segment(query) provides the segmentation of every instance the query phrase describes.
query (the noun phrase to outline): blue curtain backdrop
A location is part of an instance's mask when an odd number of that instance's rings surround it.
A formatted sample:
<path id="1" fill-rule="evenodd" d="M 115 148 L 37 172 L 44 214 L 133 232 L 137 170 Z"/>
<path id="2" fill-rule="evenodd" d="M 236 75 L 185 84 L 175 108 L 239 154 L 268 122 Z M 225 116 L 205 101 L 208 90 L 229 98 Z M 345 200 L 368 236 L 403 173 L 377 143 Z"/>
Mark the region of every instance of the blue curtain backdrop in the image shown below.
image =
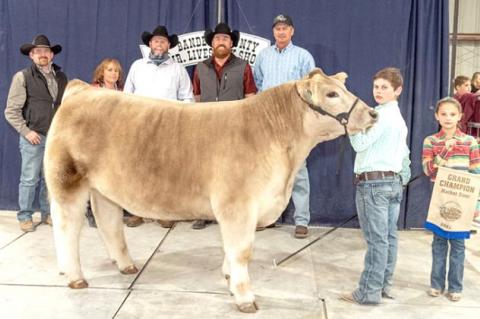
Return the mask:
<path id="1" fill-rule="evenodd" d="M 436 131 L 437 125 L 433 116 L 433 108 L 437 100 L 448 94 L 448 1 L 426 0 L 377 0 L 361 1 L 339 0 L 267 1 L 245 0 L 226 0 L 226 17 L 232 26 L 242 31 L 273 39 L 272 30 L 272 19 L 278 14 L 283 13 L 291 16 L 295 27 L 293 42 L 311 52 L 317 65 L 330 75 L 342 71 L 348 72 L 347 87 L 369 105 L 374 105 L 372 94 L 372 76 L 383 67 L 396 66 L 403 72 L 405 80 L 403 93 L 400 99 L 400 107 L 409 129 L 409 146 L 411 150 L 412 178 L 421 174 L 421 152 L 424 137 Z M 353 153 L 349 144 L 337 176 L 336 172 L 341 140 L 320 144 L 311 153 L 308 159 L 311 193 L 312 223 L 335 225 L 351 216 L 355 213 L 353 177 Z M 399 222 L 400 227 L 422 227 L 427 212 L 430 193 L 430 183 L 426 177 L 422 177 L 411 183 L 406 192 Z M 290 223 L 293 210 L 291 204 L 283 219 Z"/>
<path id="2" fill-rule="evenodd" d="M 423 137 L 435 131 L 437 127 L 433 117 L 433 104 L 448 92 L 448 1 L 426 0 L 376 0 L 354 1 L 304 0 L 295 2 L 286 0 L 266 1 L 240 0 L 224 0 L 225 19 L 234 29 L 268 38 L 273 41 L 271 25 L 274 16 L 283 13 L 290 15 L 295 23 L 294 43 L 311 51 L 317 64 L 328 74 L 345 71 L 349 74 L 348 88 L 369 104 L 374 105 L 371 95 L 371 78 L 376 71 L 387 66 L 395 66 L 401 69 L 405 77 L 405 85 L 400 104 L 409 129 L 413 176 L 421 173 L 420 159 Z M 105 56 L 119 59 L 126 72 L 133 61 L 139 57 L 140 34 L 144 31 L 152 31 L 157 24 L 165 24 L 171 33 L 180 34 L 214 27 L 216 23 L 215 0 L 0 0 L 0 100 L 4 107 L 11 79 L 14 73 L 30 64 L 30 60 L 19 53 L 20 45 L 31 41 L 35 34 L 46 33 L 53 43 L 62 44 L 63 50 L 54 60 L 63 67 L 70 79 L 78 78 L 89 82 L 94 68 Z M 352 175 L 354 154 L 348 144 L 337 175 L 339 141 L 323 143 L 313 150 L 308 159 L 311 188 L 312 224 L 335 225 L 355 213 L 353 179 Z M 0 209 L 17 209 L 17 199 L 20 162 L 18 147 L 18 135 L 1 116 L 0 121 Z M 399 226 L 404 227 L 421 227 L 428 207 L 429 183 L 425 177 L 409 185 Z M 284 221 L 291 221 L 291 206 L 285 214 Z"/>

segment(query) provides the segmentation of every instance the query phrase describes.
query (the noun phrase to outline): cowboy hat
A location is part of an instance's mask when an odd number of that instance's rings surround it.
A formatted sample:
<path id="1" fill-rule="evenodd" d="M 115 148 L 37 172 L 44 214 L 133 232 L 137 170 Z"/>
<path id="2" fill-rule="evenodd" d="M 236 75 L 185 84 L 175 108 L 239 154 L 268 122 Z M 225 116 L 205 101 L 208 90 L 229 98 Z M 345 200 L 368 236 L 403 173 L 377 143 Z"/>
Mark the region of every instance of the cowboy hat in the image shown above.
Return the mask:
<path id="1" fill-rule="evenodd" d="M 227 23 L 221 22 L 223 23 L 220 23 L 216 26 L 214 31 L 210 30 L 212 29 L 207 29 L 204 34 L 205 39 L 206 43 L 210 46 L 212 46 L 212 42 L 213 38 L 216 34 L 224 34 L 229 35 L 233 43 L 233 48 L 237 45 L 239 40 L 240 34 L 238 30 L 234 30 L 233 33 Z"/>
<path id="2" fill-rule="evenodd" d="M 62 48 L 59 44 L 52 46 L 51 47 L 49 39 L 44 35 L 38 35 L 33 39 L 32 43 L 27 43 L 22 45 L 20 48 L 21 53 L 25 55 L 29 55 L 30 52 L 33 48 L 38 47 L 45 47 L 50 48 L 53 53 L 57 54 L 61 52 Z"/>
<path id="3" fill-rule="evenodd" d="M 178 43 L 178 36 L 174 34 L 173 34 L 169 36 L 167 30 L 165 26 L 161 26 L 159 25 L 154 29 L 152 33 L 146 31 L 142 33 L 141 37 L 144 44 L 148 46 L 149 45 L 149 41 L 151 40 L 153 36 L 161 36 L 167 38 L 170 43 L 170 48 L 174 48 Z"/>

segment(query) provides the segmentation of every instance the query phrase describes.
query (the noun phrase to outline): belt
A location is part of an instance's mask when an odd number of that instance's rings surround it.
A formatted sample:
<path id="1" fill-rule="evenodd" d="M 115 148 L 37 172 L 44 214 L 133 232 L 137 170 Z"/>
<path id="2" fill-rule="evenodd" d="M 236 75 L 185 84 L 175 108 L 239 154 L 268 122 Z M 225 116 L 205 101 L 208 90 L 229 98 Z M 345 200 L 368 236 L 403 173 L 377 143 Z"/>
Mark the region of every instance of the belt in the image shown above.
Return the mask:
<path id="1" fill-rule="evenodd" d="M 366 172 L 359 174 L 355 175 L 355 182 L 357 183 L 360 181 L 376 180 L 380 180 L 385 179 L 389 177 L 393 177 L 398 176 L 398 174 L 392 171 L 373 171 L 371 172 Z"/>

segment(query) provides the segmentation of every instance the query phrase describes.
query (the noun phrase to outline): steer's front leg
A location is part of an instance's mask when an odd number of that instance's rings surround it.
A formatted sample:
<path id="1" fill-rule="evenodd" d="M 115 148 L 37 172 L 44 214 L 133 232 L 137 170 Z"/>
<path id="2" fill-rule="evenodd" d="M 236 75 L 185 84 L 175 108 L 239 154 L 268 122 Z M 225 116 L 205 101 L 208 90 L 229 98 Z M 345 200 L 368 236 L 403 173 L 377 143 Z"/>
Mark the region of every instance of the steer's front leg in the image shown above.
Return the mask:
<path id="1" fill-rule="evenodd" d="M 250 280 L 248 272 L 248 265 L 252 252 L 253 242 L 256 224 L 254 221 L 228 221 L 218 218 L 219 223 L 223 239 L 225 256 L 223 271 L 228 271 L 229 275 L 229 288 L 235 299 L 235 301 L 240 311 L 250 313 L 256 312 L 258 308 L 255 302 L 255 297 L 251 289 Z"/>

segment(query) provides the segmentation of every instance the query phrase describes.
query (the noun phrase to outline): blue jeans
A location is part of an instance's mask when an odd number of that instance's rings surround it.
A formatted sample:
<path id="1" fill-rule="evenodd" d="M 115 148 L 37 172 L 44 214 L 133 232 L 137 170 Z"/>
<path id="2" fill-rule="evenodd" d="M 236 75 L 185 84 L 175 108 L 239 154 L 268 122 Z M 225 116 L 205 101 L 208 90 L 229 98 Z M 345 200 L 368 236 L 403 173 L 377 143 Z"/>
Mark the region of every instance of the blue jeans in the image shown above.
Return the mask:
<path id="1" fill-rule="evenodd" d="M 43 161 L 46 137 L 41 134 L 41 144 L 33 145 L 21 135 L 20 137 L 19 146 L 22 160 L 21 167 L 21 171 L 19 187 L 19 206 L 20 210 L 17 214 L 17 220 L 22 221 L 31 220 L 34 212 L 33 209 L 33 204 L 38 184 L 40 186 L 39 195 L 39 200 L 42 219 L 46 219 L 50 211 L 47 195 L 47 190 L 44 178 L 43 167 Z"/>
<path id="2" fill-rule="evenodd" d="M 364 268 L 359 283 L 359 287 L 353 292 L 353 296 L 356 301 L 362 304 L 375 304 L 380 303 L 382 291 L 390 294 L 393 274 L 396 263 L 398 239 L 397 236 L 397 224 L 403 192 L 400 178 L 397 176 L 379 180 L 362 181 L 357 185 L 356 192 L 356 204 L 358 217 L 362 232 L 367 244 L 367 250 L 364 261 Z"/>
<path id="3" fill-rule="evenodd" d="M 294 182 L 294 186 L 292 192 L 292 200 L 295 207 L 294 217 L 295 225 L 308 226 L 310 219 L 310 208 L 309 210 L 310 190 L 309 177 L 306 162 L 304 162 L 300 168 L 295 178 Z"/>
<path id="4" fill-rule="evenodd" d="M 431 283 L 432 288 L 444 291 L 445 289 L 446 269 L 448 250 L 449 243 L 450 245 L 449 265 L 448 276 L 448 292 L 455 293 L 462 293 L 465 253 L 465 239 L 446 239 L 434 234 L 432 244 L 432 260 Z"/>

